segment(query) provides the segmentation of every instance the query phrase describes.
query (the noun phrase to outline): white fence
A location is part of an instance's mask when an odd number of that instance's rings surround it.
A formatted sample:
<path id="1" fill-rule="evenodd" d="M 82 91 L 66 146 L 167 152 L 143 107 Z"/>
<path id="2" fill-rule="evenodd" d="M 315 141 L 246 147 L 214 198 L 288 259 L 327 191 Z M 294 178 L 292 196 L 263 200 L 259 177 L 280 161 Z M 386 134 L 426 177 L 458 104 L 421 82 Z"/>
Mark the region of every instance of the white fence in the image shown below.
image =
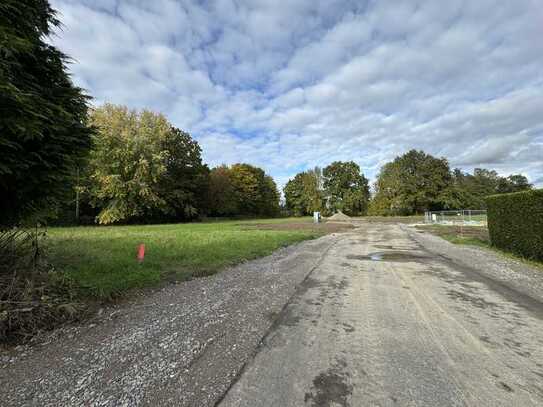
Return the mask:
<path id="1" fill-rule="evenodd" d="M 487 214 L 486 210 L 450 210 L 448 211 L 431 211 L 425 212 L 425 223 L 434 224 L 447 224 L 451 225 L 458 224 L 479 226 L 483 226 L 487 224 Z"/>

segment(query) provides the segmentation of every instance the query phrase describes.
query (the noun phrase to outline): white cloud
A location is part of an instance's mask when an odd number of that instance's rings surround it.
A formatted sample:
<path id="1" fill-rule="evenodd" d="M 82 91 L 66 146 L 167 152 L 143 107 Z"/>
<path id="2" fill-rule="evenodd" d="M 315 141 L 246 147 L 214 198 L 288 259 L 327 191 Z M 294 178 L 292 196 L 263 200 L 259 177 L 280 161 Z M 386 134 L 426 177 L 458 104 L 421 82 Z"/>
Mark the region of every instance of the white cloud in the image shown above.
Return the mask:
<path id="1" fill-rule="evenodd" d="M 480 164 L 504 173 L 520 172 L 543 184 L 543 41 L 543 10 L 532 0 L 498 2 L 494 0 L 433 2 L 414 0 L 391 2 L 323 0 L 295 0 L 279 5 L 275 0 L 199 2 L 195 0 L 99 0 L 52 0 L 65 27 L 52 41 L 77 62 L 70 66 L 76 82 L 87 89 L 98 104 L 106 101 L 162 111 L 177 125 L 192 133 L 202 145 L 205 158 L 213 165 L 243 161 L 262 166 L 282 184 L 299 169 L 325 165 L 334 160 L 355 160 L 373 178 L 382 164 L 413 147 L 447 157 L 452 164 L 468 170 Z"/>

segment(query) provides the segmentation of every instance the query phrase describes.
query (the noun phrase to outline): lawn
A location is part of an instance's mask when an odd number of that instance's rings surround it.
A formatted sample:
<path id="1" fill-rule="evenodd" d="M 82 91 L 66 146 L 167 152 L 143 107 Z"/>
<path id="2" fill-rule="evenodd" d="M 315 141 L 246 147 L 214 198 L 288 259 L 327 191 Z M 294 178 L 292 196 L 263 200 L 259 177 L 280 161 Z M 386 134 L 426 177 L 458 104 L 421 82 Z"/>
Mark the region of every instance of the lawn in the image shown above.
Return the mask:
<path id="1" fill-rule="evenodd" d="M 128 289 L 152 286 L 166 279 L 184 280 L 192 277 L 213 274 L 223 267 L 270 254 L 278 248 L 322 235 L 326 231 L 315 228 L 288 229 L 258 228 L 253 225 L 277 225 L 293 223 L 294 219 L 274 219 L 268 220 L 234 221 L 203 223 L 155 225 L 50 228 L 48 232 L 47 245 L 49 261 L 75 283 L 80 294 L 84 297 L 107 299 L 117 296 Z M 136 260 L 136 248 L 141 243 L 145 244 L 146 251 L 143 263 L 139 264 Z M 310 223 L 310 218 L 296 218 L 295 223 Z"/>

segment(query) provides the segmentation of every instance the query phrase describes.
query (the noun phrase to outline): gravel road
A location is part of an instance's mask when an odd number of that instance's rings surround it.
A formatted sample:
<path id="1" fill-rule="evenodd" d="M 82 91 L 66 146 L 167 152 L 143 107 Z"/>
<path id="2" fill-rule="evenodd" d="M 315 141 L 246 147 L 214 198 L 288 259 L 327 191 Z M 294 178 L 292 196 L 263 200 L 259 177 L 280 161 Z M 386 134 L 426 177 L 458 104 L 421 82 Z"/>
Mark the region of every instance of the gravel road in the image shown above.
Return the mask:
<path id="1" fill-rule="evenodd" d="M 83 326 L 60 330 L 44 338 L 41 343 L 0 354 L 0 398 L 2 406 L 88 405 L 263 406 L 543 406 L 543 272 L 484 250 L 454 245 L 406 226 L 362 223 L 358 229 L 325 237 L 280 250 L 273 255 L 235 267 L 214 276 L 169 286 L 114 310 L 107 310 L 98 320 Z"/>

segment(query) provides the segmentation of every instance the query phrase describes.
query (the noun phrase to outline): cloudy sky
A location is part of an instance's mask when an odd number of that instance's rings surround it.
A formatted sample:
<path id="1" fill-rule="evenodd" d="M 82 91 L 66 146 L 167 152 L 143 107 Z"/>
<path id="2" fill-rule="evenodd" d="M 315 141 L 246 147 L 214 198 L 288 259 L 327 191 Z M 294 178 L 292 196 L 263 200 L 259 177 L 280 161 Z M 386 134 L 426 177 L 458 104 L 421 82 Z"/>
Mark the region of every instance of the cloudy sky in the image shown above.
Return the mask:
<path id="1" fill-rule="evenodd" d="M 208 164 L 247 162 L 263 167 L 280 185 L 300 170 L 338 160 L 355 160 L 370 179 L 374 178 L 381 165 L 413 147 L 449 159 L 451 166 L 468 170 L 480 166 L 494 169 L 503 174 L 520 171 L 533 182 L 543 187 L 543 2 L 539 0 L 407 0 L 403 1 L 275 0 L 227 0 L 207 1 L 177 0 L 51 0 L 65 26 L 52 41 L 76 61 L 70 66 L 75 82 L 93 95 L 95 104 L 109 102 L 164 112 L 175 125 L 189 132 L 201 143 Z"/>

